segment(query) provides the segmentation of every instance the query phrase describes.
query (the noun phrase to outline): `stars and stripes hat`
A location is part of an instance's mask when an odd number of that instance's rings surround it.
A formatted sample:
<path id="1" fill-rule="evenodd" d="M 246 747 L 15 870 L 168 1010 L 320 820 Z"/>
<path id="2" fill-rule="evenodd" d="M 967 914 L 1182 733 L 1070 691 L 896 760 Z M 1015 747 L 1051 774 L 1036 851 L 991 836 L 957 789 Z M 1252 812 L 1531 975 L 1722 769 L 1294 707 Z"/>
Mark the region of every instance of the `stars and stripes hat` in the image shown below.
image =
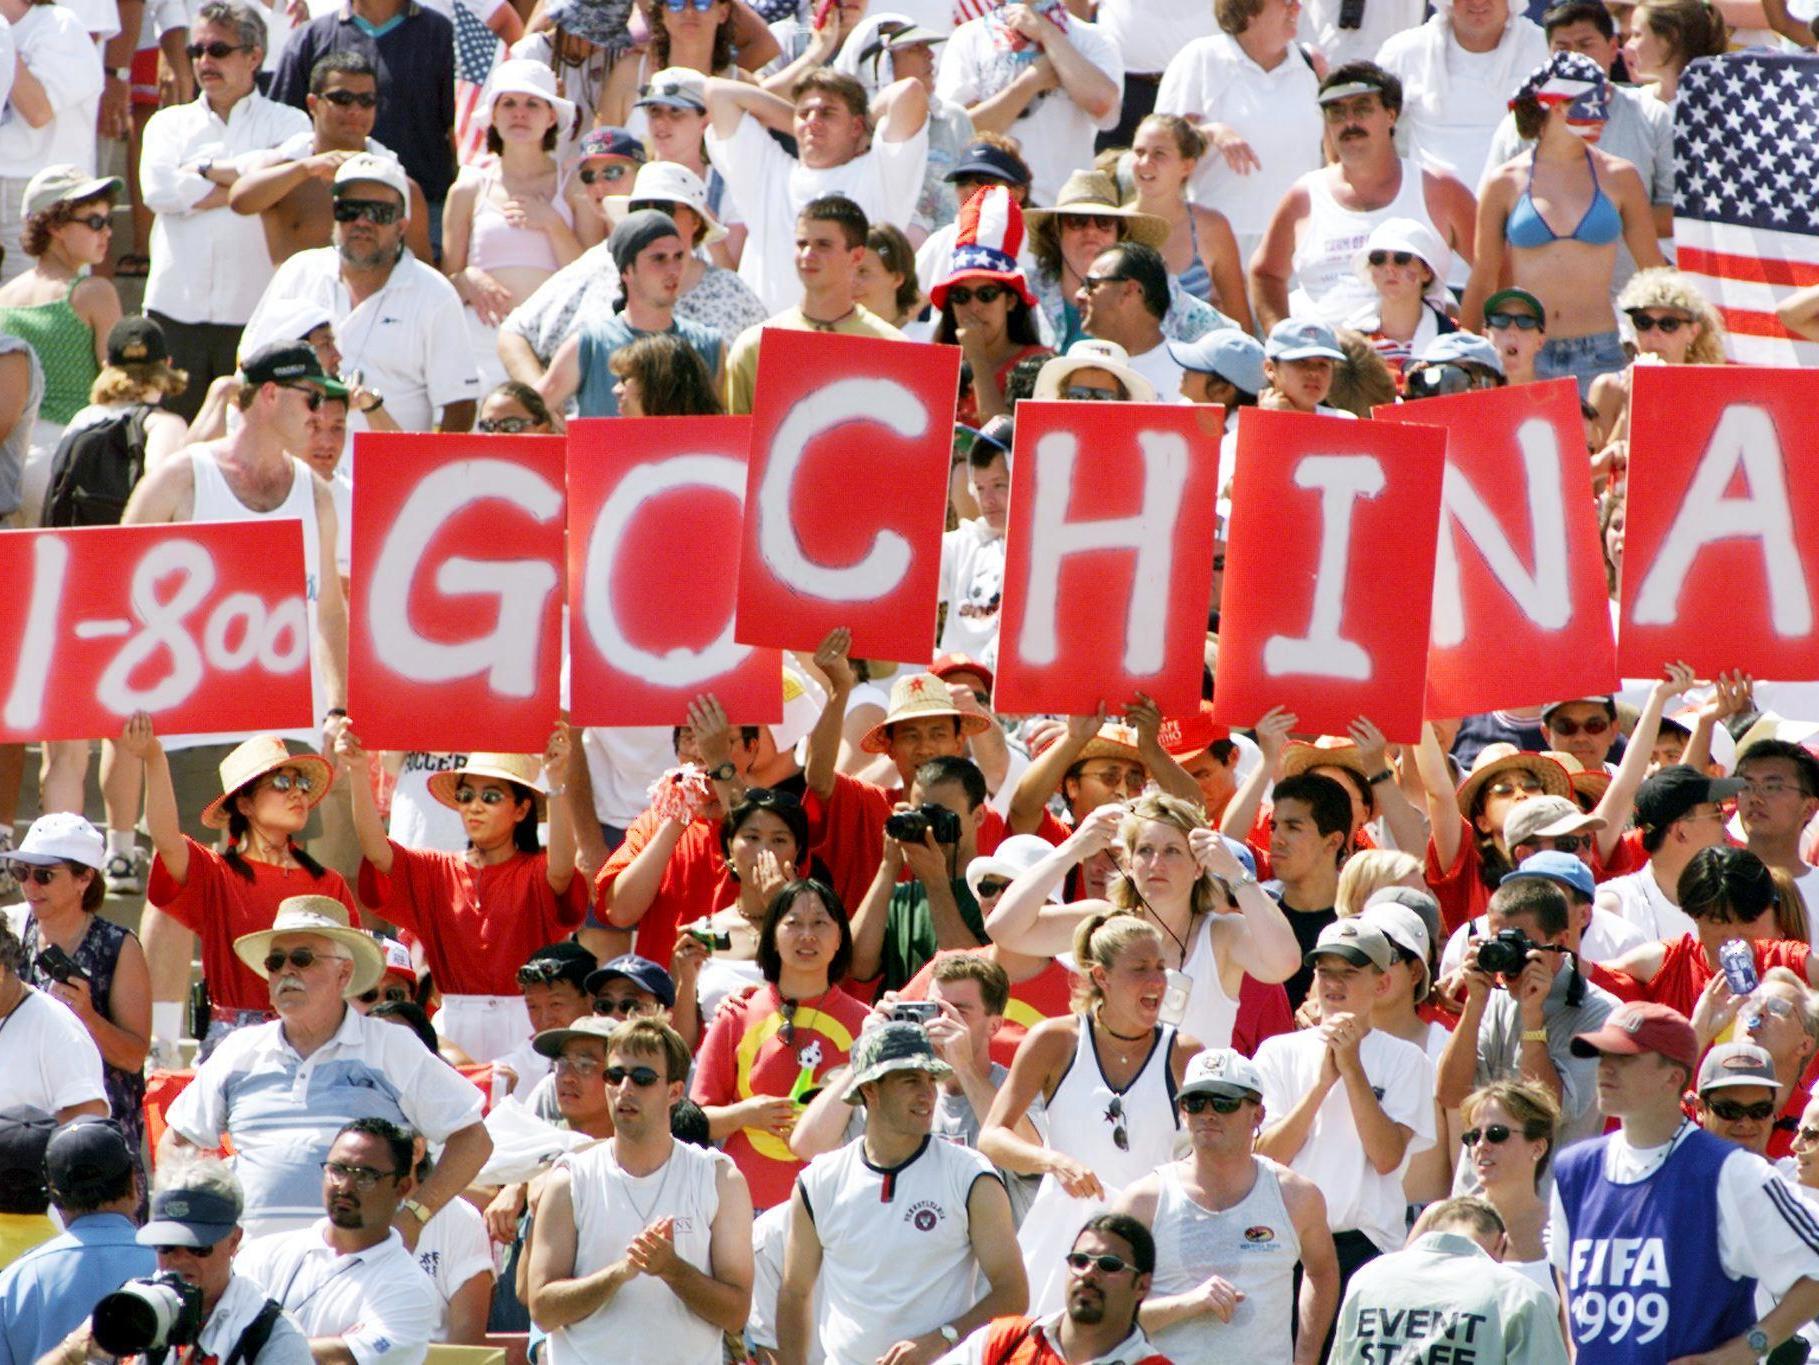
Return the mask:
<path id="1" fill-rule="evenodd" d="M 944 307 L 949 287 L 962 281 L 975 278 L 1005 285 L 1016 293 L 1028 307 L 1036 307 L 1036 299 L 1017 261 L 1024 239 L 1023 211 L 1007 187 L 990 184 L 976 191 L 959 212 L 956 241 L 949 255 L 949 274 L 930 289 L 930 298 L 937 309 Z"/>
<path id="2" fill-rule="evenodd" d="M 1609 82 L 1602 68 L 1584 53 L 1561 51 L 1552 53 L 1547 61 L 1530 73 L 1509 103 L 1512 108 L 1518 101 L 1529 99 L 1550 103 L 1564 103 L 1576 105 L 1572 116 L 1579 121 L 1608 119 L 1610 100 Z"/>

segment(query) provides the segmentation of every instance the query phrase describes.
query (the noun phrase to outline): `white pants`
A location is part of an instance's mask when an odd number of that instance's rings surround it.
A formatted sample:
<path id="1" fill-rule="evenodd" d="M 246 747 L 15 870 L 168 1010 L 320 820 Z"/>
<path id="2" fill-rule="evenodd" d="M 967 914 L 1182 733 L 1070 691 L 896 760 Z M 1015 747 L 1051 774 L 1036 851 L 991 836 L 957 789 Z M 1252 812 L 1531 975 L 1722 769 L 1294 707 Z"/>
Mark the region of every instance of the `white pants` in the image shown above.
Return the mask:
<path id="1" fill-rule="evenodd" d="M 441 1037 L 457 1046 L 477 1063 L 488 1063 L 505 1056 L 528 1040 L 533 1031 L 522 996 L 445 995 L 435 1023 Z"/>

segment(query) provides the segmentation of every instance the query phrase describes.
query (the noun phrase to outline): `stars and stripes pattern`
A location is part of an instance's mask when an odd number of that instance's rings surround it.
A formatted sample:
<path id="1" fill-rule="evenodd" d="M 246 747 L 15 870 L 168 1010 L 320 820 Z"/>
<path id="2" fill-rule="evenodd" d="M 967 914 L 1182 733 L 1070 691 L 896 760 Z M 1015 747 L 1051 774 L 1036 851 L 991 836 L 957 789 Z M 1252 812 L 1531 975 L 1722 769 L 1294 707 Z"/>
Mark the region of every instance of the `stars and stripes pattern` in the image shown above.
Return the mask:
<path id="1" fill-rule="evenodd" d="M 1819 57 L 1752 51 L 1696 60 L 1683 73 L 1675 106 L 1676 187 L 1674 229 L 1678 266 L 1691 275 L 1721 312 L 1729 334 L 1728 351 L 1732 361 L 1763 365 L 1819 365 L 1819 344 L 1796 339 L 1776 317 L 1775 307 L 1797 288 L 1819 283 L 1819 202 L 1812 189 L 1819 180 Z"/>
<path id="2" fill-rule="evenodd" d="M 452 7 L 455 31 L 456 148 L 460 165 L 471 164 L 486 156 L 485 139 L 486 127 L 475 116 L 491 72 L 504 53 L 504 45 L 463 0 L 456 0 Z"/>

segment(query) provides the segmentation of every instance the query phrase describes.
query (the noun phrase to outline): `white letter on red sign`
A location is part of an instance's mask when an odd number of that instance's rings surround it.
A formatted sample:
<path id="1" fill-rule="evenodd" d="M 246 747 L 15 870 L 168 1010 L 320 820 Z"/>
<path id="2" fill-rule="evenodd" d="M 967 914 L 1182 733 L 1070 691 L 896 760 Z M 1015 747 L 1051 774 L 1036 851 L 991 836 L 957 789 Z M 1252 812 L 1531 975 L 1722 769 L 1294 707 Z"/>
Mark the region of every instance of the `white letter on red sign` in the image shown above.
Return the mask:
<path id="1" fill-rule="evenodd" d="M 1634 599 L 1631 618 L 1639 624 L 1667 624 L 1676 619 L 1678 597 L 1697 554 L 1712 541 L 1756 537 L 1762 544 L 1773 626 L 1783 636 L 1802 636 L 1813 630 L 1813 607 L 1797 549 L 1781 447 L 1771 414 L 1761 407 L 1735 405 L 1725 408 L 1667 535 Z M 1726 498 L 1725 492 L 1740 465 L 1750 487 L 1748 498 Z"/>
<path id="2" fill-rule="evenodd" d="M 42 718 L 47 681 L 56 649 L 58 624 L 62 595 L 70 558 L 69 546 L 59 538 L 44 535 L 33 542 L 33 577 L 26 622 L 13 683 L 5 705 L 5 722 L 10 730 L 26 730 L 39 724 Z"/>
<path id="3" fill-rule="evenodd" d="M 1561 462 L 1554 426 L 1542 420 L 1532 418 L 1521 423 L 1517 433 L 1527 488 L 1534 572 L 1531 576 L 1473 485 L 1450 462 L 1444 470 L 1442 508 L 1475 543 L 1497 580 L 1534 624 L 1546 629 L 1563 629 L 1572 615 Z M 1438 544 L 1431 638 L 1436 646 L 1453 647 L 1465 642 L 1466 631 L 1454 528 L 1443 522 Z"/>
<path id="4" fill-rule="evenodd" d="M 732 671 L 751 653 L 751 647 L 735 643 L 732 616 L 718 638 L 701 652 L 679 647 L 660 655 L 637 647 L 627 639 L 618 622 L 612 599 L 614 553 L 644 504 L 661 493 L 682 487 L 702 487 L 722 492 L 743 504 L 747 472 L 744 463 L 724 456 L 690 454 L 635 468 L 621 481 L 601 509 L 589 540 L 583 606 L 587 626 L 602 654 L 621 672 L 641 676 L 653 684 L 682 690 Z"/>
<path id="5" fill-rule="evenodd" d="M 1371 659 L 1361 646 L 1340 636 L 1348 571 L 1352 516 L 1356 499 L 1376 496 L 1386 485 L 1380 461 L 1368 456 L 1309 456 L 1299 462 L 1293 479 L 1297 487 L 1320 490 L 1322 531 L 1308 631 L 1303 637 L 1273 636 L 1266 641 L 1263 653 L 1264 668 L 1271 674 L 1313 674 L 1366 682 L 1372 675 Z"/>
<path id="6" fill-rule="evenodd" d="M 791 494 L 807 445 L 825 432 L 850 421 L 881 423 L 906 440 L 921 436 L 928 427 L 928 413 L 911 389 L 883 379 L 846 379 L 816 390 L 795 405 L 777 428 L 770 459 L 758 491 L 759 549 L 777 578 L 817 598 L 834 602 L 864 602 L 887 595 L 901 582 L 912 561 L 910 543 L 895 531 L 881 530 L 860 562 L 843 568 L 814 564 L 805 557 L 791 517 Z"/>
<path id="7" fill-rule="evenodd" d="M 529 697 L 536 693 L 539 633 L 545 600 L 558 583 L 555 567 L 540 561 L 477 561 L 457 556 L 447 559 L 436 574 L 436 588 L 447 595 L 482 594 L 498 598 L 497 624 L 490 634 L 454 646 L 427 639 L 410 626 L 408 604 L 415 575 L 433 537 L 446 520 L 472 503 L 495 498 L 515 505 L 539 522 L 562 516 L 564 495 L 545 480 L 508 461 L 480 459 L 453 463 L 428 475 L 411 494 L 388 533 L 374 569 L 370 599 L 375 653 L 385 666 L 406 677 L 431 684 L 486 674 L 491 689 L 505 697 Z"/>
<path id="8" fill-rule="evenodd" d="M 1079 447 L 1075 435 L 1058 431 L 1043 437 L 1036 449 L 1039 470 L 1030 533 L 1029 595 L 1019 639 L 1019 652 L 1031 665 L 1053 664 L 1059 652 L 1058 602 L 1061 561 L 1074 552 L 1127 548 L 1137 554 L 1126 619 L 1124 669 L 1138 676 L 1158 674 L 1164 665 L 1166 620 L 1175 527 L 1188 471 L 1188 447 L 1184 438 L 1175 432 L 1142 431 L 1137 438 L 1144 465 L 1143 502 L 1136 516 L 1072 522 L 1066 519 Z"/>

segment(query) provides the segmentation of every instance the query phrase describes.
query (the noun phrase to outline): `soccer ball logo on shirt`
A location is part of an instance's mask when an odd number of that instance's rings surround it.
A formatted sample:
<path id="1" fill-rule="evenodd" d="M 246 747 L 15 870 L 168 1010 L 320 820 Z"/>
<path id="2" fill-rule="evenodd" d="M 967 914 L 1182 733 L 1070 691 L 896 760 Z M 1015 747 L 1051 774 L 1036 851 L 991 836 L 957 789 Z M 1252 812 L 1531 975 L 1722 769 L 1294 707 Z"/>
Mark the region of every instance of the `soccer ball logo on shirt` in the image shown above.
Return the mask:
<path id="1" fill-rule="evenodd" d="M 940 1206 L 932 1201 L 918 1201 L 905 1212 L 905 1219 L 917 1230 L 925 1233 L 934 1230 L 945 1215 Z"/>

